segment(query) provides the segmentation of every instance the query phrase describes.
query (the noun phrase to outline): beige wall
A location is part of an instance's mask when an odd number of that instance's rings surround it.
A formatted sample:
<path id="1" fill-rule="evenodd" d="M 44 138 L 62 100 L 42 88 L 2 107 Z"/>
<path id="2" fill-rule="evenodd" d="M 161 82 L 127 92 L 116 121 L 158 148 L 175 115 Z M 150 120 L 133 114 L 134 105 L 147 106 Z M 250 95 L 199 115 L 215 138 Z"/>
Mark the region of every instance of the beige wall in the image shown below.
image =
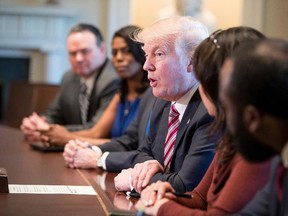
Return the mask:
<path id="1" fill-rule="evenodd" d="M 154 21 L 159 18 L 158 14 L 160 10 L 166 7 L 170 7 L 172 5 L 173 1 L 174 0 L 131 0 L 131 20 L 132 24 L 136 24 L 145 27 L 152 23 Z"/>
<path id="2" fill-rule="evenodd" d="M 272 37 L 280 37 L 285 39 L 288 40 L 288 28 L 287 24 L 288 18 L 288 1 L 286 0 L 266 0 L 265 9 L 265 15 L 263 23 L 263 29 L 267 36 Z"/>
<path id="3" fill-rule="evenodd" d="M 216 17 L 217 23 L 216 28 L 220 28 L 224 29 L 233 26 L 246 25 L 251 26 L 265 33 L 269 36 L 288 38 L 288 29 L 286 25 L 288 18 L 288 0 L 203 0 L 203 4 L 204 8 L 212 13 Z M 110 31 L 117 29 L 120 25 L 114 26 L 112 30 L 108 29 L 107 16 L 111 17 L 111 21 L 122 19 L 124 23 L 130 20 L 131 24 L 136 24 L 145 27 L 150 24 L 158 18 L 160 11 L 173 6 L 174 0 L 128 0 L 124 1 L 130 2 L 130 15 L 129 12 L 129 7 L 123 8 L 119 7 L 119 10 L 110 12 L 110 16 L 107 14 L 110 4 L 119 4 L 125 0 L 57 0 L 60 2 L 60 7 L 75 8 L 79 9 L 79 21 L 86 22 L 90 22 L 100 27 L 109 42 L 110 38 Z M 29 5 L 42 4 L 47 0 L 0 0 L 0 8 L 1 4 L 18 5 L 28 4 Z M 122 15 L 124 14 L 131 17 L 130 19 Z M 109 29 L 111 25 L 109 24 Z"/>
<path id="4" fill-rule="evenodd" d="M 162 13 L 173 6 L 175 0 L 59 0 L 59 5 L 55 7 L 77 10 L 79 13 L 78 22 L 89 22 L 99 27 L 102 31 L 107 42 L 108 50 L 110 50 L 110 45 L 111 37 L 115 30 L 124 25 L 131 23 L 146 27 L 159 18 L 160 13 Z M 288 39 L 288 30 L 287 26 L 288 18 L 288 0 L 203 0 L 203 5 L 204 9 L 210 11 L 215 17 L 217 22 L 216 29 L 220 28 L 224 29 L 232 26 L 247 25 L 258 29 L 269 36 L 285 38 Z M 45 6 L 46 0 L 0 0 L 0 9 L 2 5 L 18 5 Z"/>
<path id="5" fill-rule="evenodd" d="M 241 25 L 242 20 L 242 16 L 243 0 L 203 0 L 203 7 L 207 10 L 211 12 L 215 17 L 217 22 L 216 28 L 224 28 Z M 156 19 L 157 19 L 160 12 L 168 8 L 173 6 L 174 0 L 131 0 L 131 17 L 132 23 L 140 25 L 144 27 L 152 23 Z"/>
<path id="6" fill-rule="evenodd" d="M 216 18 L 217 22 L 217 28 L 222 28 L 224 29 L 230 27 L 237 26 L 241 25 L 242 21 L 243 5 L 243 1 L 241 0 L 204 0 L 204 2 L 203 6 L 208 10 L 213 13 Z"/>

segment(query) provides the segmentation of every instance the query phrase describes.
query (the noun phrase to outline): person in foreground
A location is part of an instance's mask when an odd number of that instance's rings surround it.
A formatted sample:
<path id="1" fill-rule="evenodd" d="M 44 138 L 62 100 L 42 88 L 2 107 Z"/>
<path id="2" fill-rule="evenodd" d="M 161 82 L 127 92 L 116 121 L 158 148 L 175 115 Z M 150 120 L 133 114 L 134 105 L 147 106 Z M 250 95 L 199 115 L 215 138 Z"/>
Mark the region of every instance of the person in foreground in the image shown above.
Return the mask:
<path id="1" fill-rule="evenodd" d="M 270 182 L 261 190 L 247 206 L 236 215 L 241 215 L 250 216 L 254 215 L 261 216 L 288 216 L 288 135 L 287 131 L 288 125 L 288 42 L 283 40 L 270 39 L 265 41 L 251 43 L 240 47 L 233 55 L 231 59 L 226 60 L 221 72 L 221 79 L 220 98 L 226 110 L 227 116 L 227 124 L 234 137 L 236 146 L 239 151 L 247 161 L 258 163 L 265 161 L 273 156 L 277 155 L 271 174 Z"/>
<path id="2" fill-rule="evenodd" d="M 175 191 L 169 183 L 160 181 L 147 187 L 141 194 L 141 198 L 136 207 L 141 208 L 145 204 L 145 213 L 152 215 L 176 215 L 180 213 L 183 215 L 226 215 L 238 211 L 250 201 L 258 190 L 264 186 L 268 179 L 269 173 L 270 161 L 260 164 L 252 164 L 245 161 L 236 151 L 228 132 L 222 132 L 223 136 L 217 147 L 216 154 L 211 164 L 203 178 L 199 184 L 193 191 L 188 193 L 192 197 L 191 199 L 177 198 L 170 193 Z M 209 114 L 216 117 L 213 127 L 213 131 L 226 131 L 225 119 L 225 115 L 218 98 L 219 85 L 218 84 L 221 66 L 228 55 L 240 44 L 253 40 L 258 40 L 265 37 L 261 33 L 252 28 L 246 27 L 234 27 L 223 31 L 219 30 L 215 32 L 198 46 L 195 52 L 194 57 L 193 64 L 196 76 L 200 83 L 199 89 L 202 100 L 208 110 Z"/>
<path id="3" fill-rule="evenodd" d="M 116 31 L 113 36 L 112 41 L 112 63 L 121 80 L 120 92 L 116 93 L 109 105 L 101 117 L 93 127 L 89 129 L 71 132 L 70 132 L 64 127 L 60 125 L 52 125 L 49 130 L 42 133 L 43 140 L 52 144 L 61 145 L 65 145 L 69 140 L 78 139 L 82 141 L 87 141 L 94 145 L 102 144 L 108 141 L 112 138 L 121 136 L 123 133 L 138 114 L 138 109 L 142 95 L 149 85 L 146 73 L 142 68 L 145 61 L 145 57 L 140 44 L 133 41 L 130 36 L 133 32 L 139 29 L 139 27 L 129 25 L 131 26 L 126 26 Z"/>
<path id="4" fill-rule="evenodd" d="M 208 36 L 208 32 L 204 25 L 190 17 L 172 17 L 159 20 L 149 27 L 145 28 L 136 35 L 135 39 L 143 44 L 143 49 L 146 55 L 146 61 L 143 68 L 148 72 L 148 77 L 154 96 L 158 98 L 155 103 L 151 117 L 149 133 L 146 140 L 143 145 L 139 146 L 137 154 L 133 160 L 134 167 L 129 169 L 124 170 L 116 176 L 114 180 L 116 189 L 120 191 L 128 191 L 133 187 L 137 192 L 141 192 L 147 185 L 158 180 L 162 180 L 170 182 L 177 190 L 182 192 L 193 189 L 199 183 L 211 162 L 213 158 L 215 145 L 218 136 L 209 136 L 209 127 L 214 120 L 207 112 L 201 100 L 198 89 L 198 82 L 195 77 L 192 64 L 194 50 L 200 42 Z"/>
<path id="5" fill-rule="evenodd" d="M 21 130 L 25 136 L 26 140 L 31 141 L 35 141 L 40 140 L 40 130 L 46 131 L 50 129 L 50 124 L 59 124 L 64 126 L 69 130 L 74 131 L 89 128 L 97 122 L 118 89 L 119 87 L 119 79 L 111 63 L 106 54 L 106 47 L 101 33 L 98 28 L 89 24 L 82 23 L 73 27 L 70 31 L 67 38 L 67 48 L 72 69 L 64 74 L 60 87 L 60 90 L 55 99 L 45 113 L 43 117 L 39 117 L 36 113 L 24 118 L 20 127 Z"/>

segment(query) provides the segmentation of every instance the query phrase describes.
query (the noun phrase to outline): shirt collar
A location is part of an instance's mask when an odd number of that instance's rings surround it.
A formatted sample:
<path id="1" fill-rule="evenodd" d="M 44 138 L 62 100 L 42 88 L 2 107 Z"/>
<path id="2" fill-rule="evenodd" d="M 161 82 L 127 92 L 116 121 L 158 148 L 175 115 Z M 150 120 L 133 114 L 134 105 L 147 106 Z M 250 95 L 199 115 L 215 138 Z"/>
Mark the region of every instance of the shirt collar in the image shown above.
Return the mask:
<path id="1" fill-rule="evenodd" d="M 180 115 L 179 114 L 179 118 L 180 122 L 188 105 L 190 100 L 196 91 L 199 85 L 197 85 L 199 84 L 195 85 L 183 96 L 178 100 L 176 102 L 174 101 L 171 102 L 171 104 L 175 103 L 175 106 Z"/>
<path id="2" fill-rule="evenodd" d="M 285 168 L 288 168 L 288 141 L 287 141 L 283 148 L 281 152 L 281 156 L 283 164 Z"/>

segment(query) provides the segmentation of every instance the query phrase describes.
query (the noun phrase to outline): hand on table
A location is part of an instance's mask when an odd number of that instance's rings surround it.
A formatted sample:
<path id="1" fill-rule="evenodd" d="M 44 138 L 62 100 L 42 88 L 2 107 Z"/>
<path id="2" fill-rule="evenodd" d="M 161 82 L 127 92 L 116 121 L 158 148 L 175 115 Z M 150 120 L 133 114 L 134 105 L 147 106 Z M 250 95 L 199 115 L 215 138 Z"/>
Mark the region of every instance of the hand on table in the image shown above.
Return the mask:
<path id="1" fill-rule="evenodd" d="M 28 117 L 23 118 L 22 123 L 20 127 L 21 130 L 25 136 L 25 138 L 29 141 L 39 141 L 40 139 L 40 132 L 38 131 L 46 131 L 50 129 L 50 125 L 46 122 L 45 117 L 41 117 L 35 113 L 34 113 Z"/>
<path id="2" fill-rule="evenodd" d="M 123 169 L 114 179 L 114 182 L 116 190 L 121 191 L 130 191 L 132 189 L 131 186 L 131 173 L 133 169 L 131 168 L 127 169 Z"/>
<path id="3" fill-rule="evenodd" d="M 70 139 L 71 141 L 71 133 L 63 126 L 56 124 L 52 124 L 54 125 L 50 125 L 50 130 L 45 131 L 41 131 L 41 139 L 42 141 L 50 143 L 52 145 L 65 145 Z"/>
<path id="4" fill-rule="evenodd" d="M 101 155 L 90 148 L 91 145 L 87 142 L 83 142 L 78 140 L 70 140 L 65 146 L 63 154 L 64 159 L 68 167 L 73 168 L 81 168 L 85 169 L 92 168 L 96 168 L 97 166 L 97 161 L 100 157 Z"/>
<path id="5" fill-rule="evenodd" d="M 145 204 L 145 206 L 152 206 L 158 200 L 165 198 L 176 200 L 176 196 L 169 192 L 175 192 L 174 188 L 172 187 L 170 183 L 166 182 L 158 181 L 155 183 L 153 183 L 145 188 L 141 193 L 141 202 Z"/>
<path id="6" fill-rule="evenodd" d="M 137 202 L 136 206 L 135 204 L 136 209 L 143 211 L 148 215 L 157 215 L 158 212 L 160 207 L 165 203 L 170 200 L 174 200 L 177 198 L 173 194 L 168 192 L 175 192 L 175 191 L 171 185 L 171 184 L 167 182 L 158 181 L 155 183 L 153 183 L 145 188 L 141 193 L 141 199 Z"/>
<path id="7" fill-rule="evenodd" d="M 129 191 L 133 189 L 133 188 L 138 192 L 140 193 L 144 187 L 145 188 L 148 185 L 150 180 L 155 174 L 159 172 L 163 172 L 163 168 L 161 164 L 156 160 L 150 160 L 143 163 L 136 164 L 133 168 L 125 169 L 120 172 L 115 178 L 114 180 L 115 184 L 115 188 L 119 191 Z"/>
<path id="8" fill-rule="evenodd" d="M 139 163 L 134 166 L 133 171 L 131 174 L 131 183 L 133 188 L 139 193 L 148 185 L 150 180 L 155 174 L 159 172 L 163 173 L 164 170 L 162 165 L 156 160 L 151 160 L 140 163 Z"/>

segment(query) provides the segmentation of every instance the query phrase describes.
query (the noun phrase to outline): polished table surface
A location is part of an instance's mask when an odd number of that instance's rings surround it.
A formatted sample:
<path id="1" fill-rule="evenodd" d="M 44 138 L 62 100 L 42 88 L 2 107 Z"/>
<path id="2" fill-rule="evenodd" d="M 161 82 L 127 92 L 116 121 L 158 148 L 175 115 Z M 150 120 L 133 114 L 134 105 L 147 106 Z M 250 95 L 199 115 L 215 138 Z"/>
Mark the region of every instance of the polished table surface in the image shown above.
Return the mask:
<path id="1" fill-rule="evenodd" d="M 28 143 L 24 141 L 22 133 L 18 129 L 2 126 L 0 126 L 0 167 L 7 169 L 9 184 L 49 185 L 67 185 L 92 186 L 98 195 L 70 195 L 48 194 L 18 194 L 0 193 L 0 216 L 9 215 L 19 215 L 23 216 L 28 215 L 79 215 L 83 216 L 94 215 L 135 215 L 134 205 L 137 200 L 126 197 L 125 193 L 115 191 L 114 182 L 115 173 L 104 172 L 100 170 L 89 170 L 71 169 L 66 167 L 61 153 L 53 152 L 45 153 L 33 150 Z"/>

